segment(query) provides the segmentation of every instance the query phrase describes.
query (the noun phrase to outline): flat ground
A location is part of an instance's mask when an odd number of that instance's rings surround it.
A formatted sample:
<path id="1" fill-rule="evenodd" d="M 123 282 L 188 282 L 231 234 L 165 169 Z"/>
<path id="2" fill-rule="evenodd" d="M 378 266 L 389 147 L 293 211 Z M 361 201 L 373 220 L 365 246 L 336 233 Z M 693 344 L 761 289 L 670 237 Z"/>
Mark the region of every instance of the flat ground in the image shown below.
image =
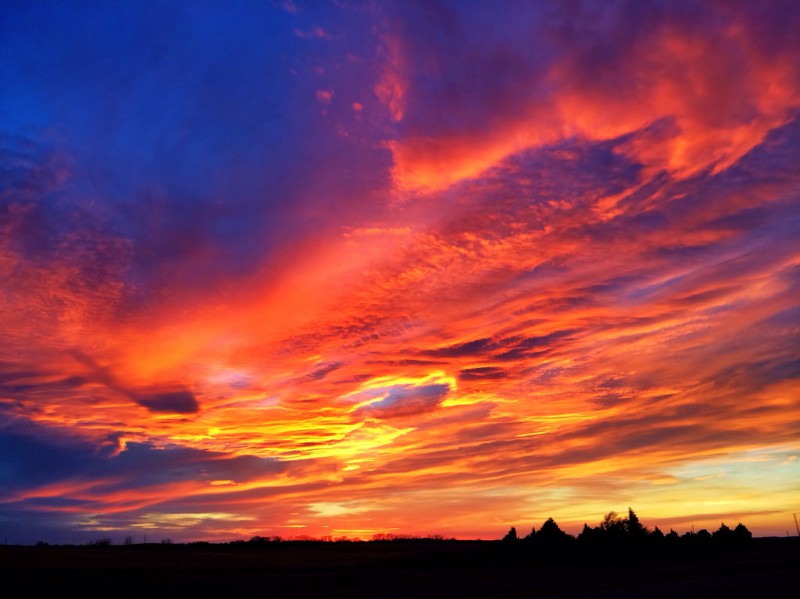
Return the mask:
<path id="1" fill-rule="evenodd" d="M 329 543 L 325 544 L 281 543 L 262 546 L 234 545 L 165 545 L 93 547 L 32 547 L 0 546 L 0 570 L 5 596 L 46 597 L 58 596 L 101 597 L 190 597 L 195 596 L 246 597 L 461 598 L 579 597 L 800 597 L 800 539 L 757 539 L 750 551 L 706 558 L 636 559 L 610 556 L 574 561 L 537 556 L 492 542 Z"/>

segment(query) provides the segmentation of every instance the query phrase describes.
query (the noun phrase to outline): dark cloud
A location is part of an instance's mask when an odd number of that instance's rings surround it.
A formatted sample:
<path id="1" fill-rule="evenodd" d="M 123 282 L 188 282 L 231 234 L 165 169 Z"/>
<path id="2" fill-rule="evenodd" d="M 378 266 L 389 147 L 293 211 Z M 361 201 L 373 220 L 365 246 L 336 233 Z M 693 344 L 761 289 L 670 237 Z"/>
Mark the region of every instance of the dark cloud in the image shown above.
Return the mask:
<path id="1" fill-rule="evenodd" d="M 151 412 L 158 413 L 195 414 L 199 409 L 199 405 L 193 393 L 187 389 L 177 388 L 163 388 L 143 390 L 139 389 L 133 390 L 119 384 L 109 372 L 90 361 L 83 362 L 92 364 L 95 370 L 86 376 L 76 375 L 57 377 L 52 373 L 32 371 L 0 371 L 0 391 L 5 396 L 26 404 L 35 398 L 47 401 L 69 394 L 90 383 L 99 383 L 107 386 L 112 393 L 122 395 Z"/>
<path id="2" fill-rule="evenodd" d="M 527 50 L 530 38 L 534 37 L 548 7 L 537 4 L 521 12 L 513 23 L 509 23 L 500 11 L 478 4 L 471 5 L 469 10 L 457 3 L 433 2 L 429 3 L 397 3 L 390 6 L 391 34 L 401 40 L 406 58 L 415 68 L 408 83 L 410 99 L 403 125 L 407 135 L 445 135 L 455 131 L 489 130 L 507 115 L 523 112 L 529 103 L 538 101 L 544 94 L 536 83 L 544 80 L 549 62 L 552 58 L 551 48 L 542 44 L 540 52 L 532 53 Z M 444 104 L 450 105 L 450 110 L 443 112 L 437 109 Z"/>
<path id="3" fill-rule="evenodd" d="M 303 380 L 306 381 L 314 381 L 323 379 L 330 373 L 342 367 L 342 364 L 338 362 L 333 362 L 331 363 L 321 364 L 317 365 L 313 371 L 305 376 Z"/>
<path id="4" fill-rule="evenodd" d="M 199 409 L 199 405 L 193 394 L 187 390 L 172 391 L 160 392 L 147 395 L 135 394 L 132 396 L 137 403 L 152 412 L 161 413 L 172 413 L 187 414 L 196 413 Z"/>
<path id="5" fill-rule="evenodd" d="M 355 383 L 361 383 L 371 379 L 375 377 L 375 375 L 371 373 L 363 373 L 350 377 L 349 377 L 335 381 L 337 385 L 351 385 Z"/>
<path id="6" fill-rule="evenodd" d="M 112 439 L 110 445 L 98 446 L 67 437 L 40 426 L 20 423 L 0 431 L 0 454 L 3 458 L 0 470 L 0 526 L 9 542 L 31 544 L 40 541 L 55 543 L 84 543 L 98 537 L 95 526 L 80 524 L 86 520 L 94 520 L 112 528 L 131 532 L 141 514 L 128 508 L 139 507 L 139 491 L 143 492 L 150 510 L 158 512 L 160 503 L 168 504 L 174 497 L 166 495 L 160 500 L 151 496 L 153 489 L 185 482 L 202 483 L 217 480 L 243 482 L 271 477 L 283 471 L 285 466 L 278 461 L 254 456 L 231 456 L 219 453 L 178 447 L 157 448 L 149 444 L 130 443 L 120 452 Z M 60 495 L 59 484 L 84 489 L 79 498 Z M 204 498 L 205 510 L 219 511 L 217 495 Z M 181 498 L 180 505 L 172 507 L 173 511 L 183 512 L 194 503 L 191 498 Z M 102 514 L 111 505 L 113 514 Z"/>
<path id="7" fill-rule="evenodd" d="M 383 419 L 387 419 L 411 416 L 435 410 L 451 390 L 448 384 L 432 384 L 418 386 L 406 385 L 392 387 L 385 398 L 361 408 L 358 412 L 359 416 Z"/>
<path id="8" fill-rule="evenodd" d="M 496 355 L 496 359 L 504 361 L 517 360 L 536 355 L 543 355 L 551 350 L 553 346 L 560 342 L 564 342 L 577 332 L 573 330 L 563 330 L 544 335 L 526 337 L 514 337 L 503 340 L 503 345 L 506 350 Z"/>
<path id="9" fill-rule="evenodd" d="M 478 367 L 460 370 L 459 379 L 464 380 L 484 380 L 501 379 L 505 378 L 509 375 L 504 369 L 497 367 Z"/>
<path id="10" fill-rule="evenodd" d="M 732 287 L 720 287 L 722 288 L 712 289 L 691 294 L 675 299 L 675 303 L 686 306 L 698 306 L 706 304 L 713 301 L 722 299 L 730 295 L 736 291 L 736 289 Z"/>
<path id="11" fill-rule="evenodd" d="M 7 429 L 0 432 L 0 455 L 4 456 L 3 466 L 0 470 L 0 489 L 4 495 L 19 494 L 24 498 L 25 492 L 49 484 L 65 481 L 84 481 L 106 494 L 126 488 L 135 493 L 136 489 L 147 486 L 188 481 L 202 482 L 220 479 L 244 482 L 280 472 L 284 467 L 275 460 L 250 456 L 230 456 L 219 453 L 181 447 L 157 448 L 147 443 L 128 443 L 125 449 L 118 452 L 74 439 L 47 440 L 48 430 L 42 427 L 28 428 L 27 434 Z"/>
<path id="12" fill-rule="evenodd" d="M 436 357 L 451 358 L 457 358 L 472 357 L 505 361 L 517 360 L 534 355 L 546 353 L 556 342 L 567 339 L 577 331 L 571 330 L 563 330 L 544 335 L 530 336 L 513 336 L 501 338 L 483 338 L 434 350 L 429 350 L 422 353 Z M 585 302 L 585 297 L 575 298 Z"/>
<path id="13" fill-rule="evenodd" d="M 574 218 L 578 225 L 573 228 L 575 235 L 585 236 L 588 232 L 600 240 L 609 233 L 608 228 L 587 221 L 585 211 L 596 198 L 622 193 L 639 182 L 641 166 L 633 160 L 617 152 L 607 143 L 570 138 L 556 143 L 523 150 L 508 157 L 478 178 L 461 183 L 459 214 L 443 229 L 452 237 L 467 230 L 494 238 L 513 235 L 524 222 L 527 231 L 542 231 L 562 219 L 568 222 Z M 520 278 L 535 277 L 544 279 L 555 274 L 564 265 L 552 260 L 537 265 L 533 272 L 519 273 Z"/>
<path id="14" fill-rule="evenodd" d="M 795 327 L 800 323 L 800 306 L 798 306 L 779 311 L 771 315 L 760 323 L 764 326 L 777 329 L 778 332 L 786 331 L 788 328 Z M 798 276 L 800 274 L 800 267 L 796 267 Z M 799 277 L 796 284 L 800 285 L 800 279 Z"/>
<path id="15" fill-rule="evenodd" d="M 770 360 L 750 360 L 729 366 L 714 373 L 706 380 L 718 387 L 729 387 L 741 392 L 752 393 L 761 389 L 786 381 L 800 379 L 800 359 L 791 355 L 792 350 L 796 348 L 796 341 L 790 339 L 787 343 L 773 342 L 770 347 L 778 355 Z"/>
<path id="16" fill-rule="evenodd" d="M 0 431 L 0 453 L 3 457 L 3 466 L 0 470 L 0 488 L 4 495 L 17 491 L 43 485 L 76 475 L 87 459 L 94 457 L 94 448 L 86 444 L 74 444 L 66 447 L 60 444 L 43 441 L 38 438 L 6 431 Z"/>
<path id="17" fill-rule="evenodd" d="M 606 393 L 600 394 L 594 397 L 593 402 L 599 406 L 605 408 L 615 406 L 632 401 L 635 401 L 636 397 L 631 394 L 629 394 L 615 392 Z"/>
<path id="18" fill-rule="evenodd" d="M 191 391 L 180 386 L 142 390 L 129 387 L 121 383 L 109 369 L 100 365 L 90 356 L 76 348 L 69 353 L 81 364 L 89 369 L 88 377 L 79 377 L 83 381 L 88 380 L 105 385 L 109 390 L 122 395 L 152 412 L 159 413 L 172 413 L 187 414 L 196 413 L 199 409 L 199 405 L 194 395 Z"/>
<path id="19" fill-rule="evenodd" d="M 714 229 L 736 231 L 746 231 L 762 227 L 770 217 L 773 211 L 765 207 L 756 207 L 754 208 L 747 208 L 738 212 L 720 217 L 706 224 L 707 228 Z"/>
<path id="20" fill-rule="evenodd" d="M 123 487 L 135 488 L 140 485 L 155 484 L 185 480 L 201 481 L 230 480 L 237 482 L 244 482 L 277 474 L 286 467 L 277 460 L 246 455 L 234 456 L 221 453 L 180 447 L 158 449 L 148 444 L 139 444 L 129 443 L 126 449 L 102 465 L 102 469 L 116 471 L 131 478 L 129 483 L 121 483 Z"/>
<path id="21" fill-rule="evenodd" d="M 435 350 L 430 350 L 424 353 L 436 357 L 446 357 L 451 358 L 455 357 L 478 356 L 483 355 L 492 349 L 496 347 L 496 343 L 490 338 L 484 338 L 471 341 L 456 345 Z"/>
<path id="22" fill-rule="evenodd" d="M 365 362 L 368 364 L 373 364 L 389 366 L 433 366 L 445 364 L 447 363 L 444 361 L 412 359 L 403 359 L 399 360 L 373 360 Z"/>

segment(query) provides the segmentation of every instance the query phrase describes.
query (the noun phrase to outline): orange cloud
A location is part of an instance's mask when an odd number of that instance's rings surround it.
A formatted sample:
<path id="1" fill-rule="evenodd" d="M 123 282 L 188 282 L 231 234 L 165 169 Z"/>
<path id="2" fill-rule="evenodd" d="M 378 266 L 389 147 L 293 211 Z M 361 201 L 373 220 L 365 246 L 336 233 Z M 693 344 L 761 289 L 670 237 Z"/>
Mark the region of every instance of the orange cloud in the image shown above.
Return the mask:
<path id="1" fill-rule="evenodd" d="M 503 93 L 519 92 L 519 98 L 480 96 L 482 117 L 479 121 L 459 103 L 448 103 L 450 89 L 475 85 L 475 76 L 461 71 L 460 62 L 471 58 L 472 39 L 460 38 L 454 46 L 437 48 L 436 67 L 415 63 L 410 45 L 391 35 L 383 78 L 406 81 L 391 94 L 385 84 L 378 95 L 385 104 L 397 107 L 401 98 L 405 110 L 390 109 L 398 122 L 408 122 L 399 139 L 390 143 L 394 159 L 393 177 L 400 190 L 435 191 L 478 176 L 513 154 L 579 136 L 594 140 L 615 140 L 668 120 L 673 124 L 643 146 L 622 146 L 651 170 L 666 170 L 676 177 L 689 177 L 709 168 L 715 173 L 726 169 L 763 140 L 766 133 L 790 120 L 797 107 L 799 73 L 791 49 L 766 53 L 757 34 L 747 23 L 748 15 L 731 11 L 721 17 L 727 24 L 702 36 L 677 13 L 661 20 L 644 12 L 640 23 L 629 25 L 641 31 L 623 29 L 625 16 L 600 38 L 599 31 L 562 39 L 547 29 L 536 33 L 567 49 L 545 67 L 525 64 L 515 70 Z M 443 111 L 453 126 L 442 126 L 428 117 L 417 118 L 415 110 L 428 114 Z M 488 40 L 495 52 L 502 56 L 504 41 Z M 517 53 L 504 57 L 512 64 L 521 60 Z M 439 94 L 421 90 L 427 85 L 442 89 Z M 613 66 L 599 63 L 605 56 Z M 438 76 L 444 83 L 428 83 Z"/>

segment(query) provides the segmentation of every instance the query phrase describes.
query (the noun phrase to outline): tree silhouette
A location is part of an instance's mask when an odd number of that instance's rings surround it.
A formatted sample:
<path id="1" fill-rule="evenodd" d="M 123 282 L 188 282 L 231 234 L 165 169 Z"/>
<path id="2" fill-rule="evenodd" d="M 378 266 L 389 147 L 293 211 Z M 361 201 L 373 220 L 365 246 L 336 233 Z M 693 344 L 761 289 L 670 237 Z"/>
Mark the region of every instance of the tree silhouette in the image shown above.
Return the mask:
<path id="1" fill-rule="evenodd" d="M 603 534 L 604 541 L 617 541 L 621 539 L 625 536 L 627 527 L 625 521 L 621 518 L 619 518 L 616 512 L 612 511 L 605 515 L 603 520 L 599 527 Z"/>
<path id="2" fill-rule="evenodd" d="M 749 546 L 752 542 L 752 533 L 741 522 L 734 528 L 733 533 L 734 541 L 737 546 L 744 547 Z"/>
<path id="3" fill-rule="evenodd" d="M 517 535 L 516 528 L 512 526 L 507 534 L 503 537 L 502 541 L 505 542 L 516 542 L 518 539 Z"/>
<path id="4" fill-rule="evenodd" d="M 712 534 L 712 538 L 718 546 L 731 546 L 734 534 L 732 530 L 723 523 L 722 523 L 719 529 Z"/>
<path id="5" fill-rule="evenodd" d="M 596 528 L 585 524 L 577 538 L 562 531 L 552 517 L 547 519 L 538 531 L 532 527 L 530 534 L 523 538 L 524 543 L 515 543 L 518 539 L 516 528 L 512 527 L 502 540 L 516 551 L 527 551 L 541 558 L 576 556 L 585 559 L 614 559 L 623 558 L 631 560 L 692 557 L 697 558 L 726 552 L 741 551 L 752 546 L 752 534 L 741 522 L 733 531 L 723 523 L 713 534 L 705 529 L 687 532 L 681 536 L 672 529 L 666 534 L 656 526 L 651 530 L 643 524 L 632 508 L 628 508 L 627 516 L 622 518 L 612 511 L 605 515 Z"/>
<path id="6" fill-rule="evenodd" d="M 635 542 L 644 540 L 648 536 L 648 531 L 644 525 L 642 525 L 638 517 L 633 510 L 629 506 L 628 513 L 628 518 L 624 522 L 625 531 L 628 539 Z"/>
<path id="7" fill-rule="evenodd" d="M 573 537 L 561 530 L 553 518 L 548 518 L 542 525 L 535 537 L 535 544 L 539 547 L 550 549 L 550 550 L 563 548 L 569 545 L 570 542 L 574 540 Z"/>

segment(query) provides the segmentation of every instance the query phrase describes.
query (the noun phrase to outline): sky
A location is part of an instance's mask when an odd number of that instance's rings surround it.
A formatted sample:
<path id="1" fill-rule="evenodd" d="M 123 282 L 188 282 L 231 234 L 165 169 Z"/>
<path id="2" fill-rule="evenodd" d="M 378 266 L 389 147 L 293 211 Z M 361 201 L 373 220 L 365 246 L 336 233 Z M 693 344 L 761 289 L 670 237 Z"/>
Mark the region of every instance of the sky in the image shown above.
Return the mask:
<path id="1" fill-rule="evenodd" d="M 644 524 L 679 531 L 744 522 L 756 536 L 794 534 L 793 512 L 800 512 L 800 5 L 794 2 L 324 1 L 29 1 L 0 3 L 0 542 L 84 543 L 98 538 L 226 541 L 261 536 L 367 539 L 379 533 L 494 539 L 513 525 L 524 531 L 552 516 L 568 533 L 632 506 Z"/>

